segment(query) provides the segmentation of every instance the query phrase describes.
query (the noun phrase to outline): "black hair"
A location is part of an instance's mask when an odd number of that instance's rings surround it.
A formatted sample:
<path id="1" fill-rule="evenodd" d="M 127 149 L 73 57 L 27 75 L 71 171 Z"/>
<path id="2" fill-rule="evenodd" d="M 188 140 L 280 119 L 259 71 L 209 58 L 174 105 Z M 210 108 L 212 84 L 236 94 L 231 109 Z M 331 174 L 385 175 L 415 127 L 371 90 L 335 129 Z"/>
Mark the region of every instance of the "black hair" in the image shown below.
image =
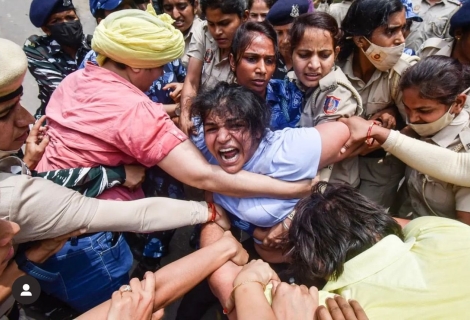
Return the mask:
<path id="1" fill-rule="evenodd" d="M 266 101 L 255 93 L 237 84 L 229 84 L 225 82 L 219 82 L 214 88 L 200 93 L 196 97 L 192 102 L 191 113 L 192 117 L 200 117 L 202 126 L 209 114 L 222 118 L 226 118 L 230 116 L 243 121 L 251 134 L 253 141 L 258 137 L 264 137 L 267 128 L 269 127 L 271 115 L 271 109 L 267 106 Z"/>
<path id="2" fill-rule="evenodd" d="M 332 16 L 325 12 L 315 11 L 315 12 L 303 14 L 296 18 L 290 31 L 291 53 L 299 45 L 302 39 L 307 28 L 316 28 L 328 31 L 333 39 L 333 49 L 335 49 L 339 41 L 341 36 L 341 32 L 338 26 L 337 22 Z"/>
<path id="3" fill-rule="evenodd" d="M 137 9 L 137 6 L 135 1 L 133 0 L 124 0 L 113 10 L 110 11 L 114 12 L 119 11 L 123 9 L 126 5 L 130 6 L 133 9 Z M 96 20 L 99 19 L 105 19 L 106 17 L 106 13 L 105 15 L 106 10 L 102 9 L 99 9 L 95 11 L 94 17 Z"/>
<path id="4" fill-rule="evenodd" d="M 402 239 L 404 238 L 401 227 L 392 217 L 388 215 L 385 209 L 363 196 L 357 189 L 345 184 L 329 184 L 325 182 L 319 182 L 313 189 L 311 195 L 299 201 L 295 207 L 296 212 L 288 232 L 287 248 L 291 257 L 291 268 L 296 274 L 300 274 L 309 280 L 335 280 L 343 273 L 345 262 L 360 254 L 388 235 L 395 235 Z"/>
<path id="5" fill-rule="evenodd" d="M 271 8 L 273 5 L 275 1 L 273 0 L 262 0 L 266 5 L 268 9 L 272 9 Z M 247 9 L 250 10 L 251 10 L 251 9 L 253 5 L 256 0 L 248 0 L 248 4 Z"/>
<path id="6" fill-rule="evenodd" d="M 351 5 L 342 23 L 341 28 L 344 34 L 341 39 L 340 44 L 341 50 L 338 56 L 338 61 L 344 61 L 352 54 L 356 46 L 352 38 L 354 36 L 363 36 L 369 39 L 376 28 L 388 24 L 389 17 L 396 12 L 400 12 L 405 8 L 400 0 L 355 0 Z"/>
<path id="7" fill-rule="evenodd" d="M 164 0 L 158 0 L 158 2 L 157 2 L 159 7 L 162 12 L 164 12 L 163 6 Z M 190 5 L 194 7 L 195 0 L 187 0 Z"/>
<path id="8" fill-rule="evenodd" d="M 235 65 L 238 65 L 239 62 L 247 48 L 252 42 L 256 34 L 253 33 L 260 33 L 264 35 L 273 42 L 274 49 L 276 61 L 279 56 L 279 51 L 278 47 L 277 34 L 271 24 L 266 20 L 261 22 L 248 21 L 240 25 L 236 32 L 232 41 L 231 49 L 231 53 L 235 61 Z"/>
<path id="9" fill-rule="evenodd" d="M 415 88 L 419 89 L 419 96 L 424 99 L 428 99 L 437 101 L 442 104 L 449 106 L 454 102 L 457 96 L 470 86 L 470 66 L 461 64 L 458 60 L 449 57 L 436 55 L 427 57 L 408 69 L 401 78 L 400 87 L 402 91 L 409 88 Z"/>
<path id="10" fill-rule="evenodd" d="M 200 5 L 202 11 L 205 15 L 208 8 L 213 10 L 218 9 L 224 14 L 236 14 L 239 18 L 243 17 L 245 9 L 245 0 L 200 0 Z"/>

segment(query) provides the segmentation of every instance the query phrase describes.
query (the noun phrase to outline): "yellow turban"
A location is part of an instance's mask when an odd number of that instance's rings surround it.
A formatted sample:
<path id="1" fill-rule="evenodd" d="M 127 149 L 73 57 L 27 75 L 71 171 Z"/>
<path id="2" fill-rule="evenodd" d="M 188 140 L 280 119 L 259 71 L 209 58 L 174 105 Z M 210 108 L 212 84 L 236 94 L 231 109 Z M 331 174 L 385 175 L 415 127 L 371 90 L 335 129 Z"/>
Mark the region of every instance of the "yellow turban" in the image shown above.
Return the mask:
<path id="1" fill-rule="evenodd" d="M 173 21 L 169 15 L 165 14 L 158 16 L 149 12 L 133 9 L 114 12 L 101 21 L 95 30 L 92 42 L 92 47 L 94 51 L 98 53 L 97 61 L 99 65 L 103 65 L 107 58 L 134 68 L 139 68 L 143 69 L 159 67 L 164 65 L 182 56 L 184 52 L 184 40 L 181 32 L 172 26 Z"/>
<path id="2" fill-rule="evenodd" d="M 26 73 L 28 64 L 26 56 L 21 47 L 9 40 L 0 38 L 0 98 L 4 98 L 8 95 L 13 93 L 21 86 Z"/>

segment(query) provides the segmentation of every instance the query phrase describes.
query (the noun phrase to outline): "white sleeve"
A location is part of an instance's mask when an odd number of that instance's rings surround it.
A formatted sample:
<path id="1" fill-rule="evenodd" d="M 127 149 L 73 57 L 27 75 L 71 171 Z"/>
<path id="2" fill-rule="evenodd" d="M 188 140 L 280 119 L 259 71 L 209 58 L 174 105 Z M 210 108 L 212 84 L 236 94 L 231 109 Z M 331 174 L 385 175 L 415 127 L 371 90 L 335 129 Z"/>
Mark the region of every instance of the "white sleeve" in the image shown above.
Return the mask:
<path id="1" fill-rule="evenodd" d="M 396 131 L 391 131 L 390 135 L 382 146 L 386 151 L 391 153 L 409 166 L 423 173 L 431 176 L 440 180 L 460 186 L 466 187 L 470 187 L 470 153 L 457 153 L 450 150 L 415 139 L 406 136 Z"/>
<path id="2" fill-rule="evenodd" d="M 205 202 L 199 202 L 176 200 L 168 198 L 151 198 L 133 201 L 122 201 L 100 200 L 83 196 L 77 192 L 62 187 L 42 178 L 34 178 L 24 175 L 16 175 L 0 173 L 0 217 L 18 223 L 21 229 L 15 237 L 15 242 L 19 243 L 56 237 L 83 228 L 87 228 L 87 232 L 110 231 L 124 231 L 147 232 L 172 229 L 188 225 L 207 222 L 208 216 L 208 210 Z"/>

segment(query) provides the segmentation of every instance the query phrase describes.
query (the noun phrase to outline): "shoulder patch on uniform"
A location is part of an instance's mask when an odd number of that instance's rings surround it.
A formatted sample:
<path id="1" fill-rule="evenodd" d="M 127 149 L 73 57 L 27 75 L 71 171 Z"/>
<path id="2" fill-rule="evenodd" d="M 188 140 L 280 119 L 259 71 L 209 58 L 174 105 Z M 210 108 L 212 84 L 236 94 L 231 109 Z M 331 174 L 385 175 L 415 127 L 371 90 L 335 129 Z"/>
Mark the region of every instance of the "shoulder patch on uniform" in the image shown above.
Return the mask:
<path id="1" fill-rule="evenodd" d="M 212 49 L 207 49 L 204 56 L 204 60 L 206 63 L 210 63 L 213 57 L 214 53 Z"/>
<path id="2" fill-rule="evenodd" d="M 334 96 L 327 96 L 325 100 L 324 106 L 323 109 L 325 114 L 334 114 L 337 112 L 339 104 L 341 100 L 341 99 Z"/>

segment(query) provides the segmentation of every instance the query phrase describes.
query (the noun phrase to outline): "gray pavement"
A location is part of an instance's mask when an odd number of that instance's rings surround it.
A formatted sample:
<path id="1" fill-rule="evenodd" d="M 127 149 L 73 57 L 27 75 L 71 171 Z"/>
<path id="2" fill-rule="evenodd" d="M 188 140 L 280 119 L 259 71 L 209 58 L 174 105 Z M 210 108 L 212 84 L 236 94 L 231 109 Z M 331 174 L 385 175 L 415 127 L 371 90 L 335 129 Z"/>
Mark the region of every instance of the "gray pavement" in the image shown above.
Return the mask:
<path id="1" fill-rule="evenodd" d="M 30 35 L 37 34 L 43 34 L 41 30 L 33 26 L 29 19 L 29 9 L 31 2 L 30 0 L 0 0 L 0 37 L 9 39 L 21 46 Z M 170 256 L 163 258 L 163 264 L 169 263 L 191 252 L 188 244 L 189 238 L 192 228 L 188 227 L 186 228 L 178 229 L 171 243 Z M 24 95 L 22 99 L 22 103 L 33 115 L 40 104 L 38 98 L 38 88 L 36 83 L 32 76 L 28 72 L 24 84 Z M 82 21 L 85 33 L 91 34 L 95 28 L 96 24 L 89 10 L 88 0 L 74 0 L 74 4 L 77 8 L 78 15 Z M 166 312 L 165 319 L 174 319 L 178 302 L 166 308 Z M 213 319 L 214 317 L 209 315 L 206 319 Z"/>

